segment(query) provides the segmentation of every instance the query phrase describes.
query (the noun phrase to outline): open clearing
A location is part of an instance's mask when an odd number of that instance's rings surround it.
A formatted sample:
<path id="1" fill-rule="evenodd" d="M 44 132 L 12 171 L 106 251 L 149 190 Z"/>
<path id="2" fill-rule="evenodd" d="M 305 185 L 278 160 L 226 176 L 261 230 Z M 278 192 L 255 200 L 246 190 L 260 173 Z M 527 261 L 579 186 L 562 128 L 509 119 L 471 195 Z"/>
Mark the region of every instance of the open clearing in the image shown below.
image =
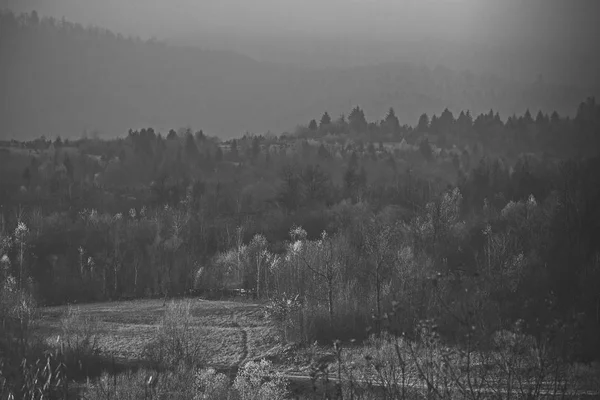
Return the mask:
<path id="1" fill-rule="evenodd" d="M 210 301 L 199 299 L 188 299 L 191 303 L 192 329 L 196 331 L 199 343 L 206 351 L 208 364 L 225 368 L 238 366 L 247 359 L 256 358 L 272 349 L 278 342 L 273 329 L 266 320 L 260 306 L 255 304 L 227 301 Z M 134 362 L 143 360 L 143 350 L 153 339 L 166 309 L 162 300 L 156 299 L 74 305 L 80 310 L 82 315 L 94 321 L 98 342 L 102 355 L 123 361 Z M 42 308 L 39 332 L 50 342 L 55 341 L 60 332 L 61 318 L 67 310 L 66 306 Z"/>
<path id="2" fill-rule="evenodd" d="M 273 361 L 276 369 L 283 372 L 294 388 L 295 392 L 310 393 L 312 385 L 309 376 L 310 367 L 322 362 L 329 365 L 328 371 L 332 374 L 325 386 L 335 385 L 335 359 L 330 348 L 318 346 L 310 346 L 303 348 L 282 345 L 277 336 L 276 331 L 265 317 L 262 307 L 258 304 L 230 301 L 212 301 L 194 298 L 185 300 L 191 303 L 191 328 L 195 333 L 199 344 L 204 351 L 203 358 L 206 365 L 225 370 L 235 370 L 246 361 L 264 358 Z M 80 311 L 82 316 L 92 320 L 95 334 L 102 355 L 121 363 L 132 364 L 144 364 L 144 349 L 155 338 L 156 332 L 167 308 L 162 299 L 85 304 L 75 305 Z M 49 343 L 55 342 L 61 333 L 61 318 L 67 313 L 67 306 L 42 308 L 37 332 Z M 369 349 L 359 346 L 348 350 L 345 357 L 356 358 L 355 352 L 363 352 Z M 579 398 L 598 398 L 597 390 L 585 396 L 580 392 Z M 409 385 L 416 390 L 422 385 Z"/>

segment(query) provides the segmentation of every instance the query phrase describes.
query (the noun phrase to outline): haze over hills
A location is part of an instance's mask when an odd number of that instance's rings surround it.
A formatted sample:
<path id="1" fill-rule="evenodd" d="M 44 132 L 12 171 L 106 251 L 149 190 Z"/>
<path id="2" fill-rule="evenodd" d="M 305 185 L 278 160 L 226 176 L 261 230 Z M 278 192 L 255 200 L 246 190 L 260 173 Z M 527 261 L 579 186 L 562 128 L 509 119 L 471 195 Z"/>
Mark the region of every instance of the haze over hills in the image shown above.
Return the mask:
<path id="1" fill-rule="evenodd" d="M 467 69 L 479 74 L 493 73 L 504 78 L 532 82 L 540 75 L 549 82 L 587 86 L 600 84 L 600 61 L 596 50 L 600 29 L 597 18 L 600 13 L 600 3 L 594 0 L 291 0 L 202 0 L 103 0 L 0 0 L 0 4 L 18 12 L 37 10 L 40 14 L 98 26 L 147 39 L 153 36 L 174 44 L 240 52 L 261 61 L 273 61 L 316 68 L 364 66 L 389 62 L 409 62 L 435 68 L 438 64 L 457 70 Z"/>
<path id="2" fill-rule="evenodd" d="M 18 22 L 5 13 L 0 28 L 0 90 L 3 94 L 0 110 L 1 130 L 0 137 L 25 139 L 42 135 L 70 137 L 95 130 L 106 136 L 122 135 L 130 128 L 149 126 L 161 131 L 188 125 L 222 137 L 238 136 L 247 131 L 257 133 L 269 131 L 279 133 L 318 117 L 326 110 L 335 118 L 358 104 L 364 109 L 369 120 L 380 120 L 392 106 L 403 124 L 415 124 L 421 113 L 439 113 L 446 107 L 455 112 L 465 109 L 478 113 L 494 108 L 504 118 L 513 113 L 522 113 L 525 109 L 550 111 L 555 110 L 562 114 L 574 114 L 574 105 L 596 92 L 588 86 L 558 85 L 542 81 L 527 83 L 438 67 L 432 69 L 409 61 L 425 58 L 419 56 L 403 57 L 407 62 L 388 62 L 368 66 L 369 55 L 353 66 L 341 67 L 332 61 L 333 67 L 314 69 L 292 60 L 295 65 L 262 61 L 231 51 L 204 50 L 196 47 L 130 40 L 112 32 L 85 28 L 76 24 L 29 17 Z"/>

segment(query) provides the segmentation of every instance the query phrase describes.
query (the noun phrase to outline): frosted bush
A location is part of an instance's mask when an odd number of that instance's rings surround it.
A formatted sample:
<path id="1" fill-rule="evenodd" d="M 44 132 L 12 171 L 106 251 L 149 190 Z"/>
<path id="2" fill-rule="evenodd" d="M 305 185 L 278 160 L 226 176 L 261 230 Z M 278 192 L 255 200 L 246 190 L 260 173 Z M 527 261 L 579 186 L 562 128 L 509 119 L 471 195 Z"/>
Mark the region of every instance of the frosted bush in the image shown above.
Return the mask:
<path id="1" fill-rule="evenodd" d="M 240 369 L 233 385 L 237 392 L 241 400 L 272 400 L 285 399 L 287 392 L 285 379 L 282 374 L 271 370 L 272 364 L 264 359 L 259 362 L 248 362 Z"/>

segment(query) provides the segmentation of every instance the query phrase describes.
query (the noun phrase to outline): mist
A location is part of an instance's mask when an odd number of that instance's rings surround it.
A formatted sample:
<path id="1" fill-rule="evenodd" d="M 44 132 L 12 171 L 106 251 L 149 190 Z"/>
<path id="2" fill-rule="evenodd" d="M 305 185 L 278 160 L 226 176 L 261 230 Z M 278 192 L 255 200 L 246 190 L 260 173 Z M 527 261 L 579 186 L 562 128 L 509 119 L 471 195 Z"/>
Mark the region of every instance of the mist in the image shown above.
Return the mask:
<path id="1" fill-rule="evenodd" d="M 556 82 L 583 85 L 600 83 L 597 72 L 599 65 L 594 49 L 596 39 L 600 34 L 596 16 L 600 14 L 600 5 L 594 0 L 561 1 L 557 0 L 508 1 L 474 0 L 260 0 L 249 1 L 237 0 L 151 0 L 108 0 L 100 2 L 89 0 L 4 0 L 8 8 L 17 11 L 37 10 L 41 14 L 104 27 L 123 34 L 212 49 L 236 51 L 262 61 L 285 63 L 311 67 L 348 67 L 398 61 L 408 61 L 433 67 L 441 65 L 455 69 L 469 69 L 479 73 L 491 73 L 513 79 L 531 81 L 539 75 Z"/>

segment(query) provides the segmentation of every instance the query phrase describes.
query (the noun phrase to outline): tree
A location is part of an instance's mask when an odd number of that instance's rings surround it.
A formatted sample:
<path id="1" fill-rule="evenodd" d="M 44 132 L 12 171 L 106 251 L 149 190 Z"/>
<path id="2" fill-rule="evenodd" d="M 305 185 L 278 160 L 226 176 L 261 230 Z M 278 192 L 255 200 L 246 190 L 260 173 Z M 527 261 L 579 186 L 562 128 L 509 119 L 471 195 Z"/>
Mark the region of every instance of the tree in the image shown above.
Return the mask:
<path id="1" fill-rule="evenodd" d="M 429 128 L 429 119 L 428 115 L 425 113 L 420 116 L 417 127 L 417 131 L 420 132 L 428 132 Z"/>
<path id="2" fill-rule="evenodd" d="M 327 126 L 331 124 L 331 118 L 328 113 L 329 112 L 325 112 L 321 117 L 319 127 L 322 128 Z"/>
<path id="3" fill-rule="evenodd" d="M 204 135 L 203 130 L 200 130 L 195 133 L 195 138 L 196 142 L 201 143 L 205 141 L 206 140 L 206 136 Z"/>
<path id="4" fill-rule="evenodd" d="M 400 132 L 400 126 L 399 121 L 395 113 L 394 109 L 390 107 L 388 113 L 385 118 L 384 122 L 385 128 L 388 132 L 396 134 Z"/>
<path id="5" fill-rule="evenodd" d="M 185 148 L 185 152 L 187 159 L 194 162 L 198 162 L 199 160 L 200 154 L 193 135 L 189 131 L 187 134 L 186 132 Z"/>
<path id="6" fill-rule="evenodd" d="M 348 117 L 349 124 L 352 130 L 357 131 L 355 132 L 360 132 L 364 131 L 367 127 L 367 122 L 363 110 L 357 105 L 351 112 Z"/>
<path id="7" fill-rule="evenodd" d="M 300 174 L 300 179 L 302 184 L 304 201 L 308 205 L 317 204 L 325 200 L 327 193 L 327 185 L 329 178 L 321 168 L 319 165 L 307 165 Z"/>
<path id="8" fill-rule="evenodd" d="M 259 137 L 255 136 L 252 139 L 251 150 L 251 154 L 253 159 L 256 159 L 260 153 L 260 142 Z"/>
<path id="9" fill-rule="evenodd" d="M 315 119 L 312 119 L 309 124 L 308 127 L 308 129 L 312 131 L 316 131 L 318 128 L 318 127 L 317 123 Z"/>
<path id="10" fill-rule="evenodd" d="M 529 124 L 533 123 L 533 120 L 530 112 L 529 109 L 527 109 L 523 117 L 523 120 L 525 124 Z"/>
<path id="11" fill-rule="evenodd" d="M 238 151 L 238 143 L 236 139 L 233 139 L 231 142 L 230 152 L 231 156 L 234 160 L 237 160 L 239 156 Z"/>
<path id="12" fill-rule="evenodd" d="M 394 255 L 394 231 L 392 226 L 372 218 L 363 223 L 361 227 L 365 252 L 372 267 L 372 274 L 375 280 L 375 297 L 376 303 L 377 321 L 380 321 L 382 315 L 381 298 L 381 292 L 382 284 L 386 270 L 390 268 Z"/>
<path id="13" fill-rule="evenodd" d="M 220 146 L 217 146 L 215 153 L 215 161 L 217 162 L 221 162 L 223 159 L 223 152 Z"/>
<path id="14" fill-rule="evenodd" d="M 536 116 L 535 124 L 542 126 L 545 125 L 549 122 L 549 120 L 548 116 L 544 114 L 541 110 L 539 110 Z"/>
<path id="15" fill-rule="evenodd" d="M 263 286 L 261 286 L 261 279 L 266 282 L 264 286 L 266 288 L 268 287 L 268 279 L 267 275 L 268 269 L 264 267 L 270 257 L 267 246 L 268 246 L 266 238 L 260 234 L 256 234 L 253 238 L 249 246 L 249 250 L 252 255 L 256 269 L 256 298 L 261 299 L 261 290 Z M 260 276 L 264 269 L 264 277 Z"/>
<path id="16" fill-rule="evenodd" d="M 419 149 L 420 151 L 423 156 L 427 161 L 431 161 L 433 158 L 433 151 L 429 142 L 429 140 L 425 139 L 424 139 L 420 142 Z"/>
<path id="17" fill-rule="evenodd" d="M 295 167 L 287 165 L 282 168 L 280 175 L 282 182 L 278 196 L 278 201 L 290 212 L 295 211 L 298 207 L 301 194 L 301 178 Z"/>
<path id="18" fill-rule="evenodd" d="M 473 123 L 472 117 L 470 113 L 471 112 L 467 110 L 467 112 L 461 111 L 461 112 L 457 120 L 457 124 L 460 130 L 463 131 L 469 132 L 471 130 Z"/>
<path id="19" fill-rule="evenodd" d="M 337 259 L 334 239 L 324 231 L 318 240 L 312 241 L 306 239 L 306 232 L 301 228 L 294 228 L 300 234 L 291 240 L 295 240 L 289 250 L 291 258 L 294 256 L 300 259 L 302 264 L 315 280 L 315 284 L 309 288 L 314 292 L 311 297 L 319 302 L 323 301 L 327 304 L 330 328 L 333 326 L 335 314 L 334 309 L 334 302 L 336 281 L 339 275 L 340 264 Z M 326 299 L 319 297 L 319 291 L 320 283 L 325 283 Z"/>
<path id="20" fill-rule="evenodd" d="M 447 109 L 449 108 L 445 108 L 441 115 L 439 119 L 440 129 L 441 129 L 441 133 L 443 133 L 451 131 L 455 123 L 455 120 L 453 114 Z"/>
<path id="21" fill-rule="evenodd" d="M 167 140 L 174 140 L 178 138 L 177 132 L 173 129 L 170 129 L 167 136 Z"/>
<path id="22" fill-rule="evenodd" d="M 331 155 L 322 142 L 318 148 L 317 155 L 320 159 L 327 160 L 331 158 Z"/>

